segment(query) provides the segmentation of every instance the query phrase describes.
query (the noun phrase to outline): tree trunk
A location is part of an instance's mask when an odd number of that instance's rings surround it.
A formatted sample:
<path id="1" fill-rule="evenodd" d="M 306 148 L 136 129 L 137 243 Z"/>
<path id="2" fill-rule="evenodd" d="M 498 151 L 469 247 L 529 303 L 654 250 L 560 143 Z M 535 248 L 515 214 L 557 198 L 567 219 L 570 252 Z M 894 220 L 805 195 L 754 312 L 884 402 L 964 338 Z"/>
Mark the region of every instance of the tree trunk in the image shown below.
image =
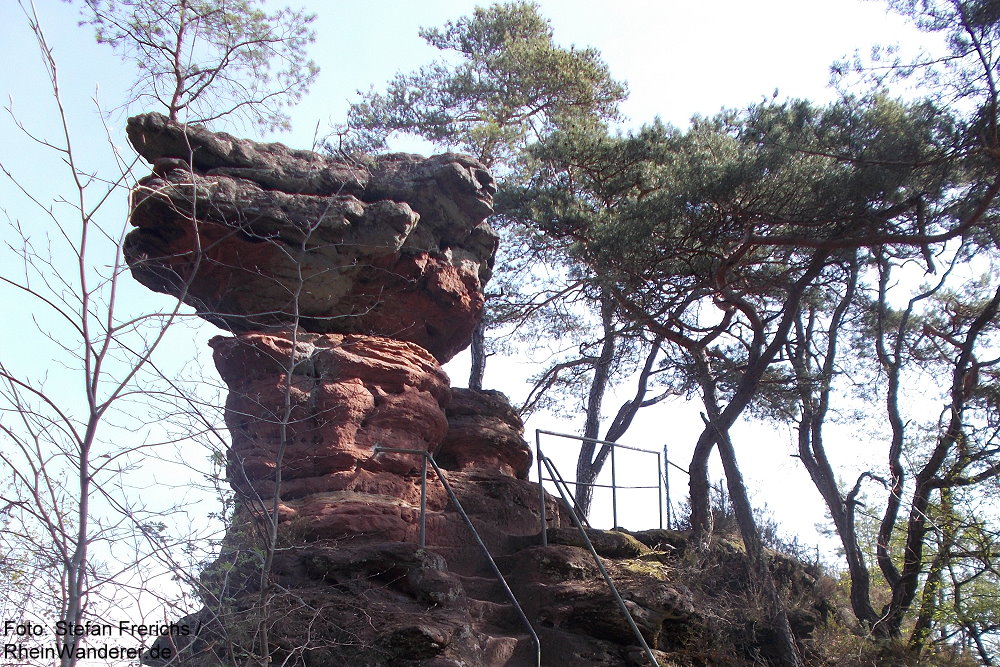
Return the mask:
<path id="1" fill-rule="evenodd" d="M 663 336 L 655 336 L 637 381 L 636 392 L 633 398 L 622 403 L 604 435 L 603 440 L 612 443 L 617 442 L 629 429 L 637 413 L 641 408 L 657 403 L 669 394 L 664 393 L 646 401 L 646 397 L 650 378 L 663 341 Z M 593 457 L 588 468 L 582 471 L 578 461 L 577 476 L 578 490 L 586 489 L 585 505 L 581 505 L 580 500 L 584 496 L 578 491 L 577 506 L 584 515 L 588 514 L 592 500 L 592 487 L 583 485 L 591 485 L 595 483 L 610 453 L 612 445 L 603 444 L 597 451 L 596 457 L 592 456 L 596 447 L 588 447 L 587 457 Z M 596 445 L 597 443 L 584 443 L 584 445 Z"/>
<path id="2" fill-rule="evenodd" d="M 782 664 L 794 667 L 801 665 L 788 617 L 766 558 L 763 545 L 743 478 L 737 462 L 733 445 L 727 430 L 717 430 L 717 442 L 726 477 L 727 487 L 737 523 L 751 569 L 752 576 L 763 586 L 763 600 L 771 625 L 778 635 L 778 649 Z M 707 425 L 710 429 L 720 415 L 717 402 L 706 406 L 712 419 Z M 712 393 L 713 402 L 716 396 Z"/>
<path id="3" fill-rule="evenodd" d="M 613 325 L 614 303 L 610 297 L 602 295 L 601 306 L 601 313 L 604 338 L 599 356 L 596 362 L 587 401 L 584 438 L 597 439 L 599 434 L 603 398 L 610 379 L 610 371 L 616 349 L 617 335 Z M 589 515 L 593 492 L 592 486 L 598 475 L 610 450 L 609 445 L 602 446 L 597 458 L 593 458 L 598 444 L 592 441 L 583 440 L 578 458 L 576 473 L 576 497 L 577 505 L 584 515 Z"/>
<path id="4" fill-rule="evenodd" d="M 711 533 L 711 513 L 707 482 L 707 462 L 713 444 L 718 444 L 737 521 L 749 559 L 763 586 L 771 621 L 780 638 L 779 649 L 783 665 L 801 665 L 788 619 L 763 553 L 763 548 L 729 434 L 729 430 L 757 393 L 764 372 L 787 343 L 789 333 L 801 310 L 801 301 L 804 291 L 822 271 L 829 253 L 820 249 L 814 254 L 809 266 L 789 290 L 780 320 L 769 343 L 765 344 L 764 325 L 750 304 L 737 305 L 755 327 L 747 366 L 729 403 L 721 410 L 718 400 L 717 385 L 712 375 L 707 349 L 703 346 L 690 351 L 695 362 L 708 416 L 704 429 L 697 443 L 690 470 L 691 474 L 692 539 L 696 547 L 706 546 Z"/>
<path id="5" fill-rule="evenodd" d="M 703 549 L 708 547 L 708 543 L 714 530 L 714 519 L 711 509 L 711 487 L 708 471 L 708 462 L 715 443 L 714 433 L 707 428 L 702 431 L 696 444 L 689 467 L 689 498 L 691 515 L 690 520 L 692 532 L 691 539 L 698 548 Z"/>
<path id="6" fill-rule="evenodd" d="M 486 324 L 485 319 L 481 319 L 474 331 L 470 348 L 471 354 L 471 367 L 468 387 L 472 389 L 482 390 L 487 356 L 485 348 L 486 332 Z"/>
<path id="7" fill-rule="evenodd" d="M 971 324 L 964 340 L 959 346 L 960 353 L 953 370 L 949 421 L 925 463 L 915 475 L 906 530 L 906 537 L 901 568 L 891 570 L 899 573 L 895 580 L 890 582 L 893 597 L 883 611 L 883 620 L 877 627 L 882 632 L 896 637 L 900 635 L 904 619 L 916 596 L 924 568 L 923 557 L 928 520 L 927 515 L 932 491 L 937 488 L 945 489 L 948 485 L 937 479 L 942 467 L 953 450 L 965 436 L 965 423 L 963 418 L 967 399 L 964 382 L 974 357 L 973 350 L 978 337 L 987 325 L 993 322 L 1000 312 L 1000 287 Z M 886 549 L 892 530 L 886 526 L 890 516 L 886 514 L 879 537 L 886 542 L 879 545 L 880 550 Z M 898 465 L 902 452 L 893 451 L 894 458 L 890 462 Z"/>
<path id="8" fill-rule="evenodd" d="M 835 373 L 840 330 L 845 316 L 855 296 L 858 276 L 858 265 L 856 255 L 845 268 L 846 278 L 844 293 L 833 312 L 826 329 L 826 345 L 822 357 L 812 349 L 819 347 L 816 340 L 815 313 L 810 311 L 804 323 L 801 316 L 796 323 L 796 342 L 789 353 L 789 359 L 796 373 L 799 396 L 800 416 L 798 426 L 798 456 L 824 501 L 842 544 L 850 578 L 850 599 L 853 613 L 858 620 L 870 627 L 874 626 L 880 618 L 872 606 L 870 596 L 870 574 L 856 533 L 855 510 L 861 482 L 867 475 L 862 476 L 845 498 L 841 493 L 833 468 L 826 453 L 823 438 L 823 426 L 828 412 L 832 379 Z"/>
<path id="9" fill-rule="evenodd" d="M 941 509 L 943 518 L 940 524 L 941 534 L 937 552 L 930 565 L 921 594 L 921 604 L 909 640 L 909 645 L 919 656 L 931 634 L 935 613 L 939 607 L 938 601 L 942 586 L 943 573 L 946 562 L 951 556 L 951 550 L 954 540 L 954 531 L 951 514 L 951 489 L 945 488 L 941 490 Z"/>
<path id="10" fill-rule="evenodd" d="M 758 392 L 762 375 L 787 343 L 789 332 L 800 312 L 803 293 L 821 273 L 830 254 L 829 250 L 817 250 L 813 255 L 808 267 L 794 284 L 789 288 L 779 323 L 774 331 L 770 342 L 765 346 L 764 325 L 752 311 L 754 330 L 748 363 L 729 402 L 702 432 L 697 443 L 690 468 L 690 492 L 692 540 L 695 545 L 706 543 L 712 529 L 709 490 L 707 479 L 707 461 L 719 433 L 727 433 Z M 711 400 L 717 406 L 714 381 L 711 376 L 706 347 L 702 346 L 688 349 L 696 364 L 700 364 L 699 381 L 705 394 L 706 408 Z"/>

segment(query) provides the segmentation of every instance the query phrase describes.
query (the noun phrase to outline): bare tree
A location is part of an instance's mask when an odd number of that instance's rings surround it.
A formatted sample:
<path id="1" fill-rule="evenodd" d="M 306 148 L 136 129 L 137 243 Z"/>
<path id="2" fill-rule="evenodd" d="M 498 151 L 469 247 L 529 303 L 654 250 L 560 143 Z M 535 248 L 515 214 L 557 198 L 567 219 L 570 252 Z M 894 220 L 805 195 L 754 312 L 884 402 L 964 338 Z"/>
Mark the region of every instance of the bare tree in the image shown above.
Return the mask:
<path id="1" fill-rule="evenodd" d="M 306 47 L 316 39 L 310 27 L 316 16 L 286 7 L 267 14 L 257 0 L 85 0 L 84 20 L 96 28 L 98 42 L 109 44 L 124 60 L 136 66 L 136 76 L 129 102 L 161 104 L 170 119 L 203 124 L 229 115 L 246 119 L 266 128 L 289 126 L 285 107 L 300 100 L 319 74 L 317 65 L 306 57 Z"/>
<path id="2" fill-rule="evenodd" d="M 150 404 L 173 402 L 175 388 L 165 383 L 153 359 L 182 315 L 180 299 L 167 301 L 164 309 L 141 307 L 124 297 L 126 273 L 121 247 L 127 224 L 117 205 L 133 185 L 132 160 L 112 151 L 118 170 L 111 178 L 88 168 L 77 147 L 61 89 L 58 66 L 34 8 L 21 6 L 38 45 L 56 115 L 55 136 L 34 132 L 7 110 L 31 144 L 54 155 L 65 171 L 63 192 L 50 201 L 4 162 L 0 168 L 32 209 L 32 220 L 13 220 L 11 241 L 0 282 L 10 302 L 26 310 L 22 322 L 35 324 L 31 345 L 42 357 L 31 359 L 8 348 L 0 362 L 0 429 L 5 441 L 0 453 L 7 476 L 0 498 L 4 518 L 4 559 L 20 565 L 25 586 L 25 619 L 46 621 L 69 629 L 42 646 L 63 665 L 73 665 L 86 655 L 85 633 L 72 631 L 115 612 L 129 619 L 137 601 L 156 590 L 149 577 L 170 573 L 179 546 L 166 529 L 174 508 L 145 502 L 134 487 L 142 482 L 142 460 L 167 444 L 158 425 L 149 421 Z"/>

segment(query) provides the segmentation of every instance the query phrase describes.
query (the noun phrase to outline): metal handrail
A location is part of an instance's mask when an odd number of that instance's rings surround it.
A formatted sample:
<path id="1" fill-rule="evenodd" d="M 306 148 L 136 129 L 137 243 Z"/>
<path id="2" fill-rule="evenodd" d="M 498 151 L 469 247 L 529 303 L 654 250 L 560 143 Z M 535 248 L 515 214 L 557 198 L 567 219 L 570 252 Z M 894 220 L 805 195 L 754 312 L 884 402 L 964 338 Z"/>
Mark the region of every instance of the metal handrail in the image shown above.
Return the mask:
<path id="1" fill-rule="evenodd" d="M 535 433 L 536 455 L 538 470 L 539 486 L 543 485 L 544 481 L 553 481 L 558 485 L 558 481 L 553 477 L 545 478 L 542 471 L 541 434 L 557 437 L 610 446 L 610 457 L 611 483 L 610 487 L 605 485 L 589 484 L 574 482 L 577 487 L 584 486 L 607 488 L 612 488 L 612 521 L 614 526 L 618 527 L 617 514 L 617 489 L 622 488 L 642 489 L 641 488 L 657 489 L 658 499 L 659 527 L 663 529 L 664 509 L 664 483 L 662 457 L 660 452 L 601 439 L 555 432 L 541 429 L 536 429 Z M 646 487 L 627 487 L 617 484 L 616 471 L 616 460 L 615 453 L 616 449 L 624 449 L 637 452 L 656 455 L 657 461 L 657 485 Z M 545 492 L 543 487 L 540 491 L 540 519 L 542 534 L 542 544 L 546 545 L 545 534 L 546 519 L 545 498 Z M 570 493 L 574 503 L 576 503 L 575 494 Z M 667 463 L 679 468 L 668 460 Z M 669 505 L 669 495 L 667 501 Z"/>
<path id="2" fill-rule="evenodd" d="M 625 489 L 630 490 L 657 489 L 661 487 L 654 485 L 639 485 L 609 484 L 587 483 L 573 481 L 567 482 L 563 480 L 552 480 L 546 477 L 546 481 L 561 481 L 564 485 L 583 486 L 594 488 L 611 489 L 609 488 Z M 579 507 L 578 502 L 576 507 Z"/>
<path id="3" fill-rule="evenodd" d="M 619 607 L 653 667 L 659 667 L 657 660 L 641 633 L 618 590 L 606 569 L 601 558 L 597 553 L 578 515 L 560 487 L 556 485 L 558 490 L 574 524 L 580 533 L 586 545 L 599 569 Z M 539 466 L 544 464 L 550 475 L 559 475 L 549 457 L 539 456 Z M 543 524 L 543 537 L 546 529 Z"/>
<path id="4" fill-rule="evenodd" d="M 555 477 L 551 480 L 555 483 L 557 487 L 561 484 L 566 493 L 567 494 L 559 494 L 563 496 L 568 495 L 573 501 L 573 505 L 576 510 L 580 510 L 581 509 L 576 499 L 576 494 L 570 491 L 568 484 L 572 483 L 576 486 L 580 486 L 581 484 L 577 482 L 566 482 L 554 465 L 552 465 L 550 474 L 551 474 Z M 591 526 L 588 519 L 585 514 L 582 514 L 582 519 L 586 524 L 589 529 Z"/>
<path id="5" fill-rule="evenodd" d="M 499 569 L 482 539 L 447 480 L 443 472 L 429 452 L 425 450 L 388 448 L 377 445 L 374 449 L 375 455 L 385 452 L 391 452 L 423 456 L 421 488 L 421 499 L 419 539 L 421 549 L 425 549 L 426 533 L 426 463 L 430 463 L 442 484 L 451 501 L 471 532 L 507 596 L 530 635 L 535 648 L 536 658 L 536 667 L 541 667 L 541 650 L 540 641 L 530 622 Z"/>
<path id="6" fill-rule="evenodd" d="M 672 466 L 690 477 L 689 470 L 669 460 L 668 451 L 668 445 L 664 443 L 663 450 L 663 458 L 664 464 L 659 472 L 660 482 L 663 486 L 666 497 L 666 510 L 667 528 L 672 529 L 672 512 L 670 496 L 669 470 Z"/>

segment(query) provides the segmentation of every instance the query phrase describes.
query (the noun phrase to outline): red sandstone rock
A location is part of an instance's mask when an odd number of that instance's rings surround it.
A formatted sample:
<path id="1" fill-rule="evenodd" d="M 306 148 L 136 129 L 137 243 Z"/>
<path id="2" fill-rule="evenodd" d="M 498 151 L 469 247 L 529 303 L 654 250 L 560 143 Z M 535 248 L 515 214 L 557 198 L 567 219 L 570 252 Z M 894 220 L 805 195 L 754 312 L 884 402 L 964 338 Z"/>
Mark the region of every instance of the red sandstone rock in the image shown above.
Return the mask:
<path id="1" fill-rule="evenodd" d="M 349 162 L 179 125 L 152 113 L 129 121 L 129 139 L 155 166 L 136 190 L 126 253 L 135 276 L 152 289 L 182 296 L 205 318 L 236 331 L 264 330 L 211 341 L 218 369 L 231 390 L 225 416 L 233 437 L 228 475 L 238 494 L 234 516 L 217 561 L 200 575 L 206 608 L 181 622 L 198 630 L 190 636 L 161 635 L 154 647 L 181 653 L 161 660 L 147 652 L 144 663 L 200 667 L 234 666 L 256 651 L 263 661 L 288 664 L 446 667 L 537 665 L 535 649 L 455 506 L 433 474 L 427 478 L 426 548 L 419 548 L 421 456 L 392 452 L 393 448 L 435 452 L 465 512 L 511 584 L 541 641 L 543 664 L 607 666 L 648 664 L 583 543 L 556 502 L 525 479 L 532 459 L 518 415 L 499 392 L 451 389 L 436 360 L 449 358 L 467 344 L 483 305 L 481 286 L 488 278 L 496 236 L 480 221 L 489 211 L 491 180 L 479 164 L 457 155 L 426 159 L 403 155 Z M 683 536 L 662 530 L 641 534 L 587 532 L 648 644 L 673 653 L 694 644 L 699 665 L 708 654 L 696 644 L 714 635 L 676 572 L 683 567 Z M 713 555 L 713 571 L 745 573 L 739 550 Z M 278 546 L 263 538 L 260 521 L 277 507 Z M 821 605 L 806 611 L 804 638 L 821 625 L 827 613 Z M 814 581 L 801 571 L 791 597 L 804 601 Z M 540 500 L 546 503 L 548 546 L 540 546 Z M 265 647 L 245 631 L 264 622 L 270 639 Z M 260 553 L 274 557 L 267 572 L 260 571 Z M 740 654 L 768 657 L 753 643 Z M 673 654 L 656 651 L 660 665 L 673 661 Z"/>
<path id="2" fill-rule="evenodd" d="M 505 475 L 526 479 L 532 460 L 531 449 L 523 438 L 523 422 L 504 394 L 496 391 L 455 388 L 446 411 L 449 424 L 449 430 L 435 458 L 442 467 L 453 470 L 479 469 L 495 471 Z"/>
<path id="3" fill-rule="evenodd" d="M 269 498 L 275 494 L 275 473 L 280 461 L 282 499 L 292 499 L 319 492 L 342 489 L 376 493 L 395 492 L 412 499 L 414 492 L 394 476 L 420 468 L 419 456 L 388 453 L 375 458 L 374 447 L 434 451 L 448 429 L 443 407 L 451 396 L 446 375 L 426 351 L 410 343 L 372 336 L 298 333 L 295 343 L 287 334 L 244 334 L 233 338 L 217 337 L 211 341 L 218 369 L 230 388 L 226 417 L 233 439 L 228 474 L 235 488 Z M 358 471 L 393 475 L 380 482 Z"/>

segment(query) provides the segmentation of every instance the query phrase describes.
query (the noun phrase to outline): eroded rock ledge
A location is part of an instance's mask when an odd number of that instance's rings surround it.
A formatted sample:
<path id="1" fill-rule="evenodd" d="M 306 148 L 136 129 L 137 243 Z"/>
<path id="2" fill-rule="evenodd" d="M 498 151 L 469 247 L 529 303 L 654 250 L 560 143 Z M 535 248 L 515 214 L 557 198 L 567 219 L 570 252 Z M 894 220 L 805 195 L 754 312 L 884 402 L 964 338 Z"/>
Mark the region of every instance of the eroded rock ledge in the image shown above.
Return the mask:
<path id="1" fill-rule="evenodd" d="M 131 223 L 137 228 L 126 238 L 125 255 L 136 279 L 151 289 L 181 297 L 204 318 L 232 332 L 269 330 L 295 324 L 311 332 L 386 335 L 421 345 L 443 363 L 467 346 L 483 307 L 482 288 L 490 275 L 498 237 L 484 220 L 492 211 L 493 179 L 481 164 L 465 155 L 445 154 L 427 158 L 402 153 L 354 160 L 241 139 L 175 123 L 156 113 L 130 118 L 127 130 L 132 145 L 153 165 L 153 174 L 141 180 L 132 197 Z"/>

